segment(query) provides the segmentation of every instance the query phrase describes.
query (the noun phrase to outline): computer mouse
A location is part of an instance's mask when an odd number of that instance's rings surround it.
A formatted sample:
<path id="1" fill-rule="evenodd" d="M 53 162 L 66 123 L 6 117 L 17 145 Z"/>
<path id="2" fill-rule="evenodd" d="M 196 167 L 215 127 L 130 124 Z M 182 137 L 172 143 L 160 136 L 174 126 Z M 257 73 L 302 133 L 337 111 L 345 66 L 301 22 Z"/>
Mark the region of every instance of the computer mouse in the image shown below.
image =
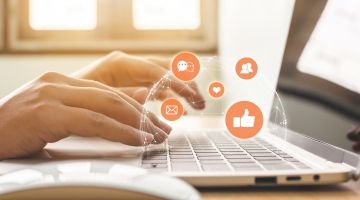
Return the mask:
<path id="1" fill-rule="evenodd" d="M 46 163 L 16 170 L 6 174 L 0 175 L 0 199 L 3 200 L 33 200 L 58 199 L 64 200 L 68 199 L 75 200 L 82 199 L 86 200 L 113 199 L 141 199 L 145 200 L 162 199 L 184 199 L 195 200 L 200 199 L 200 195 L 192 186 L 181 180 L 170 176 L 151 173 L 143 169 L 129 165 L 117 164 L 120 162 L 86 160 L 80 161 L 67 161 Z"/>

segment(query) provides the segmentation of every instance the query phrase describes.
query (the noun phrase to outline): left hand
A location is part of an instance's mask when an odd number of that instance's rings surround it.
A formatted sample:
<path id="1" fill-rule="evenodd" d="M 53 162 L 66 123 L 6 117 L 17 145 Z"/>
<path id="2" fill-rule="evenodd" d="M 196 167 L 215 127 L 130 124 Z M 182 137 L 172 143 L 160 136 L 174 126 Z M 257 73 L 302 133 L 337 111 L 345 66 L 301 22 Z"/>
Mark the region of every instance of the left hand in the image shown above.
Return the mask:
<path id="1" fill-rule="evenodd" d="M 76 73 L 77 78 L 88 79 L 98 81 L 110 86 L 121 88 L 122 91 L 139 102 L 143 104 L 148 93 L 148 88 L 161 79 L 168 71 L 170 65 L 170 61 L 166 59 L 156 58 L 146 58 L 128 55 L 122 52 L 118 52 L 116 51 L 98 60 Z M 186 99 L 191 106 L 196 109 L 203 109 L 205 106 L 205 101 L 197 88 L 197 86 L 194 82 L 186 83 L 179 80 L 171 74 L 170 79 L 171 83 L 170 86 L 170 90 L 167 89 L 157 92 L 156 97 L 158 99 L 164 99 L 174 95 L 173 92 Z"/>

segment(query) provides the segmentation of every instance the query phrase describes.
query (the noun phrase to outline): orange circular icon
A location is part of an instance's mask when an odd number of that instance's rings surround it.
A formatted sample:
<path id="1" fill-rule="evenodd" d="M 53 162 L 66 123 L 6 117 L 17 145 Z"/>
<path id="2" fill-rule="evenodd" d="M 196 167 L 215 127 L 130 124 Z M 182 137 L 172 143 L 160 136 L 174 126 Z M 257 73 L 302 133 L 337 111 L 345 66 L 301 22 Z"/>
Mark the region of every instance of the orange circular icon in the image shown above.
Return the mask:
<path id="1" fill-rule="evenodd" d="M 261 111 L 258 106 L 251 102 L 247 101 L 241 101 L 232 105 L 228 110 L 225 117 L 226 126 L 230 133 L 235 136 L 242 139 L 247 139 L 253 137 L 258 134 L 262 127 L 263 123 L 263 116 Z"/>
<path id="2" fill-rule="evenodd" d="M 181 102 L 176 99 L 170 98 L 171 99 L 167 99 L 162 103 L 161 108 L 161 113 L 163 117 L 167 120 L 172 121 L 174 121 L 178 119 L 183 115 L 184 111 L 183 104 L 182 106 Z"/>
<path id="3" fill-rule="evenodd" d="M 194 79 L 198 74 L 200 70 L 200 64 L 199 60 L 195 54 L 188 52 L 178 53 L 173 59 L 172 62 L 172 71 L 175 76 L 179 79 L 183 81 L 189 81 Z"/>
<path id="4" fill-rule="evenodd" d="M 239 60 L 236 65 L 236 72 L 240 78 L 248 80 L 249 79 L 253 78 L 257 73 L 258 68 L 257 64 L 252 58 L 246 57 Z"/>
<path id="5" fill-rule="evenodd" d="M 224 87 L 222 83 L 220 82 L 212 82 L 209 86 L 208 90 L 210 95 L 215 98 L 217 98 L 221 97 L 224 93 Z"/>

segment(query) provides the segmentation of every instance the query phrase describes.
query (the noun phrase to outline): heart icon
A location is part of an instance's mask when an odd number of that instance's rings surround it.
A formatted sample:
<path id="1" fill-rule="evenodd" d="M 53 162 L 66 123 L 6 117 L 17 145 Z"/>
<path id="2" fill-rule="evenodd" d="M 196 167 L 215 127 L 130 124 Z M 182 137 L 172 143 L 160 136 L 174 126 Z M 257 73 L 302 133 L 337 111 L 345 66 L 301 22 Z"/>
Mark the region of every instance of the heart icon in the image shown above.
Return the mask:
<path id="1" fill-rule="evenodd" d="M 213 87 L 213 90 L 216 94 L 220 92 L 221 90 L 221 88 L 219 87 Z"/>
<path id="2" fill-rule="evenodd" d="M 224 87 L 222 83 L 220 82 L 213 82 L 209 85 L 208 89 L 209 95 L 215 98 L 217 98 L 221 97 L 224 93 Z"/>

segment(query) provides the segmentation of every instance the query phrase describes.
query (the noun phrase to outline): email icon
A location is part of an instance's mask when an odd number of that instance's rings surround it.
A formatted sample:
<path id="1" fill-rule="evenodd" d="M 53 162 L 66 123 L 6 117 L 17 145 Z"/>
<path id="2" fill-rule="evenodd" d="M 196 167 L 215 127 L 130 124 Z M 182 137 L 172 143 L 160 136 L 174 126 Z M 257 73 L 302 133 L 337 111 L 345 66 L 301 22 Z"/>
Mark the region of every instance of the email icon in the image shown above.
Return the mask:
<path id="1" fill-rule="evenodd" d="M 178 115 L 178 106 L 176 105 L 166 105 L 166 115 Z"/>

